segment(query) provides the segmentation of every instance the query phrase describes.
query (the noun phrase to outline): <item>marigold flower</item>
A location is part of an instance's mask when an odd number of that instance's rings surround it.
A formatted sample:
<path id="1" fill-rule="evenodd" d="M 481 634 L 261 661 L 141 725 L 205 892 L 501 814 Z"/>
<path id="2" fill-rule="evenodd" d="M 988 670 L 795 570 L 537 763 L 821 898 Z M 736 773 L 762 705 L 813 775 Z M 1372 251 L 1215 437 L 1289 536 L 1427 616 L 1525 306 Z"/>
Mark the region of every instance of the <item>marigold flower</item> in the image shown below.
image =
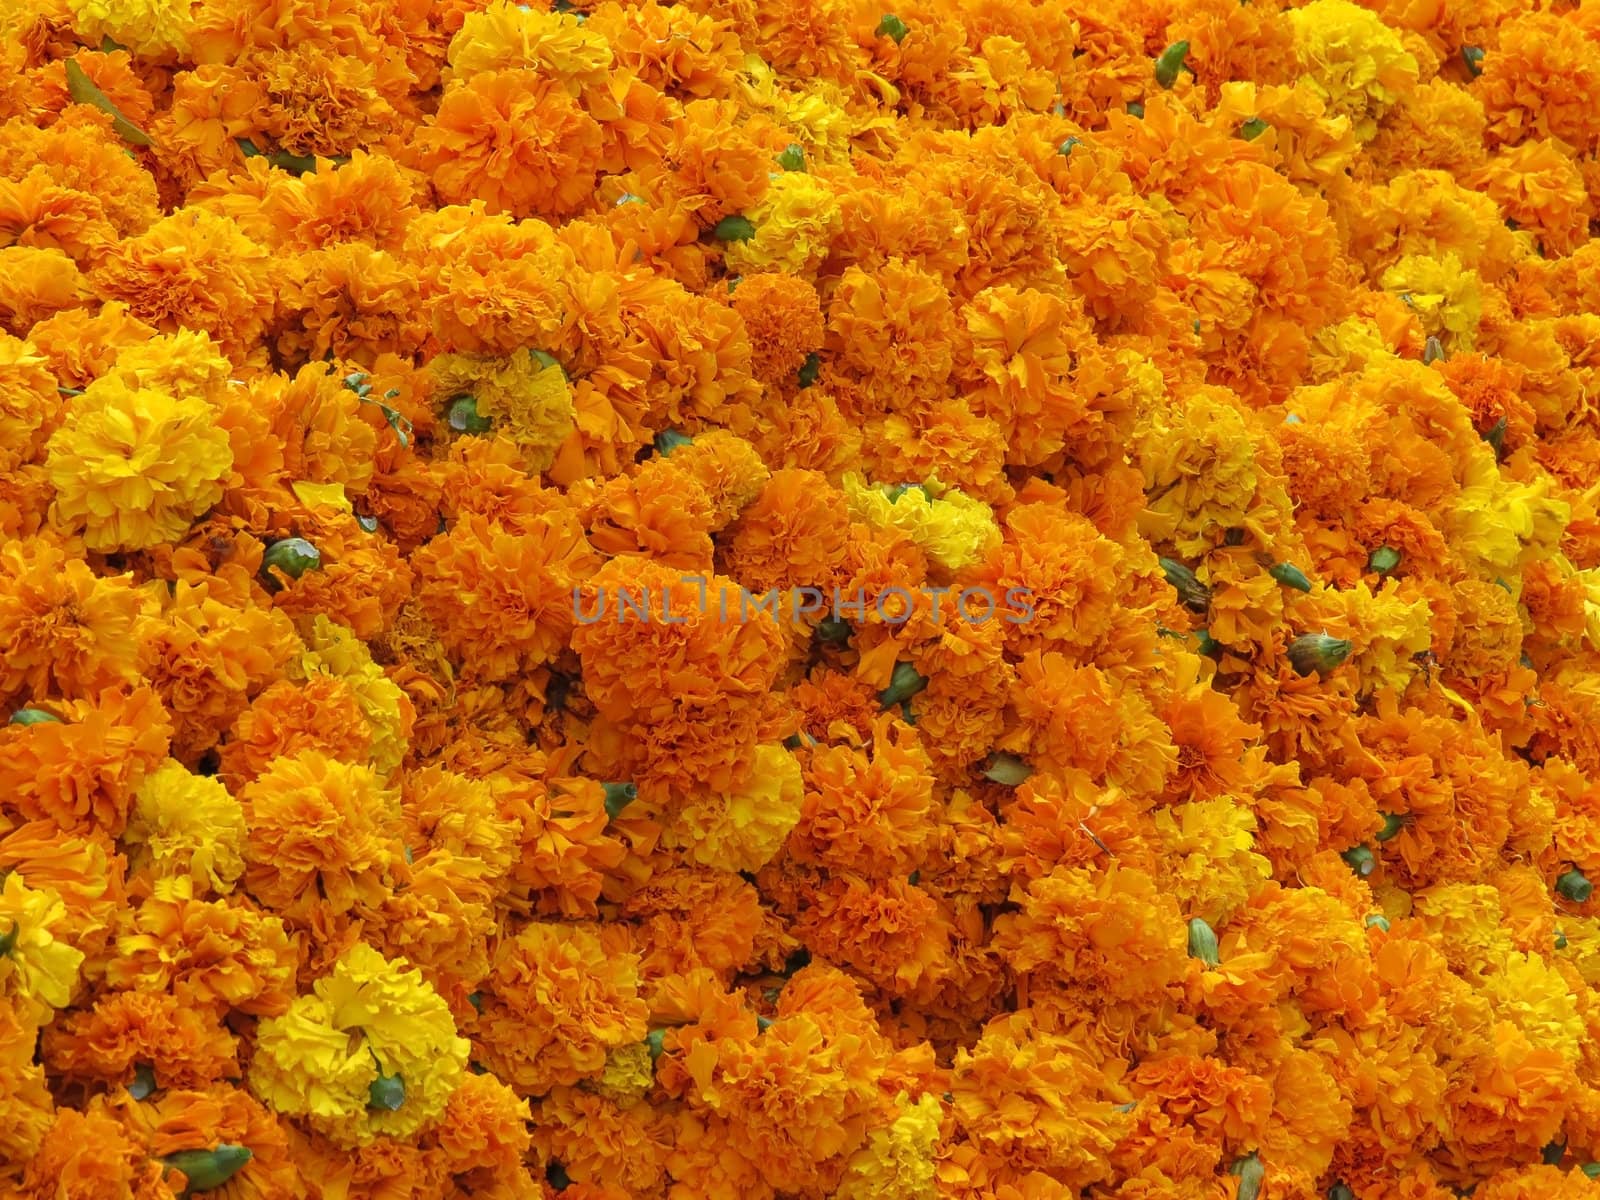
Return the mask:
<path id="1" fill-rule="evenodd" d="M 228 893 L 245 868 L 241 852 L 247 829 L 241 805 L 218 780 L 192 774 L 176 762 L 168 761 L 146 776 L 137 791 L 125 838 L 132 845 L 146 848 L 152 869 L 157 878 L 190 879 L 195 885 L 221 893 Z"/>

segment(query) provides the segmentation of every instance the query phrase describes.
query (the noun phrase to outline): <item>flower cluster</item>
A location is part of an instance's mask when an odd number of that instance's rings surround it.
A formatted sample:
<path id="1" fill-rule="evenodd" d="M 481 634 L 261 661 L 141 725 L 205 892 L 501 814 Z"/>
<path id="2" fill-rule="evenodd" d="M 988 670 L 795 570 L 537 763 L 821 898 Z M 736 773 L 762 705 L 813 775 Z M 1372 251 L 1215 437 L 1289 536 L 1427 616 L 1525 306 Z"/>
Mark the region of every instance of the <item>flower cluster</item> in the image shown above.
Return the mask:
<path id="1" fill-rule="evenodd" d="M 1587 1196 L 1600 1169 L 1600 566 L 1600 5 L 1519 0 L 909 0 L 892 11 L 856 0 L 20 0 L 0 14 L 0 877 L 0 1193 L 24 1200 L 825 1200 L 1447 1200 Z M 969 619 L 957 597 L 1024 598 L 1026 619 Z M 620 596 L 651 597 L 634 619 L 594 619 Z"/>

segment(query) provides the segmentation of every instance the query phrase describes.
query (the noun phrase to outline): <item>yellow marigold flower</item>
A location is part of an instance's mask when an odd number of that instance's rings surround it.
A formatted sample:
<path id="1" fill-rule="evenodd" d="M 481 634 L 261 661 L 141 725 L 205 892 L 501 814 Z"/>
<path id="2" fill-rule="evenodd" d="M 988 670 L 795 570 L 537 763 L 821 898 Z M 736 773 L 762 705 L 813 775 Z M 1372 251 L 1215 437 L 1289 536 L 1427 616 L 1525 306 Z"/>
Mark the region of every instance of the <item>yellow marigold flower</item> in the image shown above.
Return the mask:
<path id="1" fill-rule="evenodd" d="M 244 868 L 242 850 L 247 831 L 242 806 L 217 779 L 193 774 L 176 761 L 169 760 L 145 777 L 138 790 L 125 838 L 132 845 L 145 847 L 157 878 L 190 878 L 201 891 L 230 892 Z"/>
<path id="2" fill-rule="evenodd" d="M 884 487 L 867 485 L 858 474 L 846 474 L 842 484 L 855 516 L 878 529 L 893 527 L 907 535 L 937 563 L 953 572 L 974 564 L 1002 540 L 993 511 L 982 502 L 932 480 L 925 484 Z"/>
<path id="3" fill-rule="evenodd" d="M 180 329 L 174 333 L 159 335 L 142 344 L 129 347 L 118 353 L 112 373 L 131 389 L 152 389 L 165 392 L 181 400 L 209 398 L 228 382 L 232 369 L 228 359 L 221 354 L 208 334 L 199 330 Z"/>
<path id="4" fill-rule="evenodd" d="M 44 443 L 45 426 L 59 408 L 61 402 L 49 360 L 31 343 L 0 332 L 0 471 L 9 472 L 31 460 Z"/>
<path id="5" fill-rule="evenodd" d="M 308 1117 L 316 1121 L 342 1126 L 362 1119 L 377 1071 L 370 1054 L 351 1050 L 351 1037 L 333 1024 L 330 1004 L 319 995 L 298 996 L 284 1015 L 263 1020 L 258 1027 L 256 1051 L 251 1064 L 249 1081 L 253 1090 L 269 1107 L 282 1114 Z"/>
<path id="6" fill-rule="evenodd" d="M 343 1147 L 364 1144 L 382 1136 L 405 1138 L 441 1114 L 463 1076 L 470 1047 L 457 1033 L 448 1005 L 404 959 L 390 961 L 365 943 L 356 943 L 339 958 L 331 975 L 314 984 L 314 995 L 299 997 L 285 1016 L 263 1020 L 258 1031 L 258 1049 L 251 1068 L 251 1086 L 273 1109 L 286 1115 L 310 1117 L 318 1130 Z"/>
<path id="7" fill-rule="evenodd" d="M 773 859 L 800 817 L 804 791 L 802 770 L 792 754 L 781 746 L 769 745 L 757 748 L 749 782 L 735 792 L 694 798 L 676 813 L 663 833 L 664 844 L 681 848 L 687 858 L 702 865 L 730 871 L 757 871 Z"/>
<path id="8" fill-rule="evenodd" d="M 1586 1037 L 1586 1026 L 1568 980 L 1538 954 L 1512 953 L 1482 983 L 1482 992 L 1494 1007 L 1496 1018 L 1514 1023 L 1536 1048 L 1557 1050 L 1567 1062 L 1577 1065 Z"/>
<path id="9" fill-rule="evenodd" d="M 57 938 L 67 919 L 66 905 L 54 889 L 28 887 L 19 871 L 8 875 L 0 892 L 0 965 L 0 996 L 9 996 L 23 1007 L 37 1010 L 40 1022 L 49 1018 L 48 1009 L 60 1009 L 70 1005 L 84 954 Z"/>
<path id="10" fill-rule="evenodd" d="M 1465 485 L 1447 510 L 1443 526 L 1454 552 L 1488 578 L 1507 578 L 1519 574 L 1521 564 L 1536 558 L 1547 558 L 1556 554 L 1572 512 L 1569 504 L 1550 496 L 1552 480 L 1544 475 L 1527 484 L 1514 483 L 1502 477 L 1487 452 L 1468 471 Z"/>
<path id="11" fill-rule="evenodd" d="M 597 1085 L 597 1091 L 619 1104 L 642 1098 L 654 1081 L 654 1067 L 648 1043 L 642 1041 L 615 1048 L 609 1054 Z"/>
<path id="12" fill-rule="evenodd" d="M 192 23 L 191 11 L 193 7 L 189 0 L 66 0 L 66 7 L 71 11 L 75 32 L 88 44 L 98 44 L 107 36 L 139 56 L 160 57 L 172 52 L 182 55 L 187 54 Z"/>
<path id="13" fill-rule="evenodd" d="M 1287 14 L 1293 27 L 1295 55 L 1305 76 L 1330 109 L 1352 119 L 1358 141 L 1365 143 L 1376 135 L 1378 117 L 1402 96 L 1415 87 L 1419 72 L 1417 60 L 1406 51 L 1399 34 L 1385 25 L 1379 15 L 1348 0 L 1317 0 Z"/>
<path id="14" fill-rule="evenodd" d="M 1150 403 L 1134 432 L 1133 463 L 1143 471 L 1150 500 L 1141 531 L 1153 539 L 1170 538 L 1182 556 L 1209 552 L 1216 530 L 1242 526 L 1257 490 L 1258 472 L 1253 441 L 1244 415 L 1223 389 L 1198 388 L 1179 401 L 1169 398 Z"/>
<path id="15" fill-rule="evenodd" d="M 1152 816 L 1158 840 L 1170 866 L 1161 880 L 1188 915 L 1201 917 L 1219 925 L 1235 910 L 1244 905 L 1271 875 L 1270 861 L 1253 851 L 1257 821 L 1250 807 L 1226 795 L 1156 810 Z"/>
<path id="16" fill-rule="evenodd" d="M 1384 289 L 1398 294 L 1417 315 L 1427 334 L 1451 339 L 1449 345 L 1464 352 L 1472 347 L 1482 315 L 1481 283 L 1476 272 L 1465 268 L 1457 254 L 1451 251 L 1437 257 L 1417 254 L 1405 256 L 1383 273 L 1381 283 Z"/>
<path id="17" fill-rule="evenodd" d="M 936 1195 L 933 1153 L 940 1137 L 941 1107 L 934 1095 L 924 1095 L 913 1105 L 904 1091 L 895 1098 L 899 1114 L 890 1125 L 872 1132 L 866 1145 L 851 1157 L 840 1185 L 834 1194 L 836 1200 L 931 1200 Z"/>
<path id="18" fill-rule="evenodd" d="M 49 439 L 45 472 L 57 495 L 52 511 L 56 521 L 82 532 L 89 549 L 102 552 L 138 550 L 181 539 L 194 519 L 220 499 L 234 459 L 226 431 L 214 425 L 212 408 L 199 399 L 180 399 L 155 389 L 132 389 L 119 378 L 100 379 L 74 401 L 61 428 Z"/>
<path id="19" fill-rule="evenodd" d="M 350 686 L 372 731 L 368 758 L 374 770 L 382 777 L 389 777 L 405 758 L 412 716 L 409 698 L 372 658 L 369 648 L 349 629 L 317 613 L 304 640 L 308 650 L 288 669 L 291 677 L 301 681 L 317 673 L 334 674 Z"/>
<path id="20" fill-rule="evenodd" d="M 449 46 L 447 57 L 455 78 L 468 78 L 480 72 L 529 67 L 568 86 L 575 96 L 582 86 L 604 86 L 614 55 L 605 38 L 586 29 L 577 14 L 538 10 L 506 0 L 496 0 L 481 11 L 467 14 Z"/>
<path id="21" fill-rule="evenodd" d="M 560 366 L 542 361 L 537 355 L 524 351 L 505 359 L 448 352 L 435 358 L 429 366 L 439 395 L 448 399 L 467 394 L 475 400 L 477 415 L 492 422 L 496 431 L 510 438 L 523 450 L 527 468 L 533 472 L 545 471 L 554 461 L 559 448 L 575 426 L 576 416 L 572 388 Z"/>
<path id="22" fill-rule="evenodd" d="M 1414 894 L 1413 912 L 1422 919 L 1436 946 L 1444 952 L 1453 970 L 1467 975 L 1481 975 L 1516 952 L 1510 929 L 1505 926 L 1503 907 L 1499 893 L 1490 886 L 1447 882 Z"/>
<path id="23" fill-rule="evenodd" d="M 756 228 L 753 238 L 727 243 L 725 261 L 733 271 L 775 270 L 798 275 L 814 270 L 826 256 L 831 240 L 843 225 L 840 207 L 831 187 L 807 172 L 787 172 L 773 177 L 764 197 L 745 215 Z"/>

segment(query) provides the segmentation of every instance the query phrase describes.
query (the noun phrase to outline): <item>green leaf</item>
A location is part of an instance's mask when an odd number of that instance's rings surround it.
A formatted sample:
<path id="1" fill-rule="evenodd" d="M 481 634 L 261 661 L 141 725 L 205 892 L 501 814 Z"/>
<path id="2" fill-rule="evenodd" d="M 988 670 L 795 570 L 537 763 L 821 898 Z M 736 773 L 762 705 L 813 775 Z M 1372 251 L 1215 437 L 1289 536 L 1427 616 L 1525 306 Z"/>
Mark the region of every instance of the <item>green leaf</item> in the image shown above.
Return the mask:
<path id="1" fill-rule="evenodd" d="M 815 384 L 820 375 L 821 361 L 818 353 L 810 352 L 798 373 L 797 380 L 800 389 L 808 388 Z"/>
<path id="2" fill-rule="evenodd" d="M 157 145 L 150 136 L 129 120 L 91 79 L 74 58 L 67 58 L 64 63 L 68 93 L 74 102 L 92 106 L 110 115 L 113 120 L 113 129 L 123 140 L 140 147 L 153 147 Z"/>
<path id="3" fill-rule="evenodd" d="M 9 928 L 4 934 L 0 934 L 0 957 L 5 957 L 11 954 L 15 946 L 21 926 L 13 919 Z"/>
<path id="4" fill-rule="evenodd" d="M 736 214 L 725 217 L 717 223 L 712 232 L 717 239 L 726 242 L 740 242 L 754 237 L 756 231 L 753 223 L 745 216 Z"/>
<path id="5" fill-rule="evenodd" d="M 1485 56 L 1485 52 L 1481 47 L 1473 46 L 1466 46 L 1461 49 L 1461 55 L 1464 63 L 1471 76 L 1476 77 L 1482 74 L 1482 66 Z"/>
<path id="6" fill-rule="evenodd" d="M 1266 121 L 1258 117 L 1252 117 L 1241 124 L 1237 135 L 1244 141 L 1252 141 L 1263 134 L 1270 126 Z"/>
<path id="7" fill-rule="evenodd" d="M 656 452 L 664 456 L 670 456 L 675 450 L 692 443 L 692 437 L 675 430 L 669 429 L 657 434 L 654 440 L 654 447 Z"/>
<path id="8" fill-rule="evenodd" d="M 1126 112 L 1133 117 L 1141 119 L 1145 117 L 1145 105 L 1141 102 L 1136 101 L 1130 102 L 1126 105 Z"/>

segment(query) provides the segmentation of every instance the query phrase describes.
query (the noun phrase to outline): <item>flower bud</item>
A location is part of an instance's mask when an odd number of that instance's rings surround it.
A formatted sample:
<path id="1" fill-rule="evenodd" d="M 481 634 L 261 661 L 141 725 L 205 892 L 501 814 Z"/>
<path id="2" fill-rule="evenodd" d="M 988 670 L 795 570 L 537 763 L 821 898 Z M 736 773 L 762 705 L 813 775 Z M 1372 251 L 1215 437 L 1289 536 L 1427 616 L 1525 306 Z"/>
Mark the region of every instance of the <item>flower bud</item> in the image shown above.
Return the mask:
<path id="1" fill-rule="evenodd" d="M 390 1075 L 380 1074 L 369 1087 L 368 1108 L 384 1111 L 397 1111 L 405 1101 L 406 1091 L 402 1077 L 398 1074 Z"/>
<path id="2" fill-rule="evenodd" d="M 1013 787 L 1021 784 L 1033 774 L 1033 769 L 1019 757 L 1009 753 L 1000 752 L 993 755 L 984 773 L 984 777 L 990 781 Z"/>
<path id="3" fill-rule="evenodd" d="M 1288 647 L 1288 656 L 1296 672 L 1302 676 L 1308 676 L 1314 671 L 1324 676 L 1335 669 L 1347 659 L 1352 649 L 1350 640 L 1334 638 L 1324 633 L 1301 635 L 1293 640 Z"/>
<path id="4" fill-rule="evenodd" d="M 186 1193 L 203 1192 L 221 1187 L 253 1158 L 252 1151 L 242 1146 L 224 1143 L 210 1150 L 187 1150 L 168 1156 L 163 1160 L 167 1166 L 181 1171 L 187 1179 Z"/>
<path id="5" fill-rule="evenodd" d="M 713 228 L 713 236 L 722 242 L 735 242 L 748 240 L 755 236 L 755 226 L 746 216 L 736 214 L 725 217 Z"/>
<path id="6" fill-rule="evenodd" d="M 9 720 L 10 725 L 27 726 L 46 723 L 61 723 L 59 718 L 43 710 L 30 707 L 26 707 L 14 711 Z"/>
<path id="7" fill-rule="evenodd" d="M 1244 141 L 1253 141 L 1270 127 L 1266 121 L 1258 117 L 1252 117 L 1241 124 L 1237 135 Z"/>
<path id="8" fill-rule="evenodd" d="M 1404 828 L 1406 824 L 1405 818 L 1401 814 L 1385 813 L 1382 827 L 1376 835 L 1376 839 L 1381 842 L 1386 842 L 1399 834 Z"/>
<path id="9" fill-rule="evenodd" d="M 882 707 L 886 709 L 909 699 L 924 689 L 929 681 L 909 663 L 899 661 L 894 667 L 889 687 L 880 693 L 878 698 Z"/>
<path id="10" fill-rule="evenodd" d="M 1491 447 L 1498 459 L 1502 452 L 1504 440 L 1508 427 L 1508 417 L 1502 416 L 1496 422 L 1489 431 L 1482 435 L 1483 440 Z"/>
<path id="11" fill-rule="evenodd" d="M 1265 1169 L 1256 1152 L 1236 1160 L 1229 1172 L 1240 1179 L 1236 1200 L 1256 1200 L 1260 1193 L 1265 1179 Z"/>
<path id="12" fill-rule="evenodd" d="M 1203 613 L 1208 609 L 1211 599 L 1209 588 L 1200 582 L 1194 572 L 1184 565 L 1174 560 L 1162 557 L 1158 561 L 1168 583 L 1177 590 L 1180 601 L 1192 611 Z"/>
<path id="13" fill-rule="evenodd" d="M 1366 878 L 1372 875 L 1377 865 L 1377 859 L 1373 852 L 1365 846 L 1355 846 L 1343 852 L 1341 857 L 1359 877 Z"/>
<path id="14" fill-rule="evenodd" d="M 492 421 L 479 413 L 475 397 L 464 395 L 456 398 L 451 404 L 447 412 L 447 425 L 455 432 L 472 435 L 487 433 L 492 427 Z"/>
<path id="15" fill-rule="evenodd" d="M 610 818 L 615 819 L 631 804 L 637 799 L 637 786 L 630 782 L 608 782 L 603 784 L 605 808 Z"/>
<path id="16" fill-rule="evenodd" d="M 1423 365 L 1430 365 L 1434 362 L 1446 358 L 1442 343 L 1437 336 L 1430 335 L 1426 338 L 1423 355 Z"/>
<path id="17" fill-rule="evenodd" d="M 1370 928 L 1375 927 L 1387 933 L 1390 929 L 1390 923 L 1384 915 L 1380 914 L 1372 914 L 1365 918 L 1365 927 Z"/>
<path id="18" fill-rule="evenodd" d="M 803 171 L 805 167 L 805 159 L 803 147 L 795 143 L 789 143 L 777 157 L 778 165 L 785 171 L 790 172 Z"/>
<path id="19" fill-rule="evenodd" d="M 10 955 L 14 948 L 20 931 L 20 924 L 13 919 L 9 930 L 4 933 L 0 933 L 0 958 Z"/>
<path id="20" fill-rule="evenodd" d="M 810 352 L 797 374 L 797 382 L 800 389 L 808 388 L 815 384 L 820 375 L 821 363 L 820 356 L 815 352 Z"/>
<path id="21" fill-rule="evenodd" d="M 1135 101 L 1129 102 L 1126 106 L 1126 112 L 1130 115 L 1138 119 L 1143 119 L 1145 115 L 1145 105 L 1141 102 Z"/>
<path id="22" fill-rule="evenodd" d="M 1185 60 L 1191 44 L 1186 40 L 1181 40 L 1169 46 L 1155 61 L 1155 79 L 1162 88 L 1169 89 L 1174 86 L 1185 64 Z"/>
<path id="23" fill-rule="evenodd" d="M 1215 967 L 1219 965 L 1220 959 L 1217 936 L 1211 926 L 1200 917 L 1190 918 L 1187 924 L 1188 952 L 1190 957 L 1199 959 L 1208 967 Z"/>
<path id="24" fill-rule="evenodd" d="M 820 641 L 832 645 L 844 645 L 852 635 L 853 630 L 849 622 L 836 617 L 830 616 L 818 622 L 813 635 Z"/>
<path id="25" fill-rule="evenodd" d="M 270 581 L 277 583 L 272 573 L 275 570 L 292 579 L 299 579 L 307 570 L 320 569 L 321 565 L 320 551 L 304 538 L 292 537 L 273 542 L 265 551 L 260 572 Z"/>
<path id="26" fill-rule="evenodd" d="M 153 1069 L 149 1064 L 141 1063 L 136 1066 L 133 1080 L 128 1084 L 128 1091 L 134 1100 L 142 1100 L 151 1095 L 157 1087 Z"/>
<path id="27" fill-rule="evenodd" d="M 1387 546 L 1380 546 L 1369 555 L 1367 569 L 1373 573 L 1384 574 L 1394 569 L 1399 565 L 1402 556 L 1398 550 Z"/>
<path id="28" fill-rule="evenodd" d="M 648 1031 L 645 1041 L 652 1061 L 658 1059 L 664 1051 L 664 1029 L 659 1028 Z"/>
<path id="29" fill-rule="evenodd" d="M 875 36 L 880 37 L 886 36 L 892 39 L 897 45 L 903 42 L 909 31 L 908 27 L 896 14 L 884 14 L 875 30 Z"/>
<path id="30" fill-rule="evenodd" d="M 668 429 L 657 434 L 654 440 L 654 447 L 657 453 L 667 457 L 677 449 L 692 443 L 692 437 L 675 430 Z"/>
<path id="31" fill-rule="evenodd" d="M 1461 49 L 1462 59 L 1470 75 L 1474 78 L 1482 74 L 1482 64 L 1485 57 L 1485 51 L 1479 46 L 1466 46 Z"/>
<path id="32" fill-rule="evenodd" d="M 1287 562 L 1279 562 L 1268 568 L 1269 574 L 1282 585 L 1304 592 L 1310 592 L 1312 588 L 1311 580 L 1297 567 Z"/>
<path id="33" fill-rule="evenodd" d="M 1579 869 L 1574 866 L 1563 873 L 1557 878 L 1555 886 L 1558 893 L 1566 899 L 1579 904 L 1585 903 L 1591 896 L 1593 888 L 1591 883 Z"/>

